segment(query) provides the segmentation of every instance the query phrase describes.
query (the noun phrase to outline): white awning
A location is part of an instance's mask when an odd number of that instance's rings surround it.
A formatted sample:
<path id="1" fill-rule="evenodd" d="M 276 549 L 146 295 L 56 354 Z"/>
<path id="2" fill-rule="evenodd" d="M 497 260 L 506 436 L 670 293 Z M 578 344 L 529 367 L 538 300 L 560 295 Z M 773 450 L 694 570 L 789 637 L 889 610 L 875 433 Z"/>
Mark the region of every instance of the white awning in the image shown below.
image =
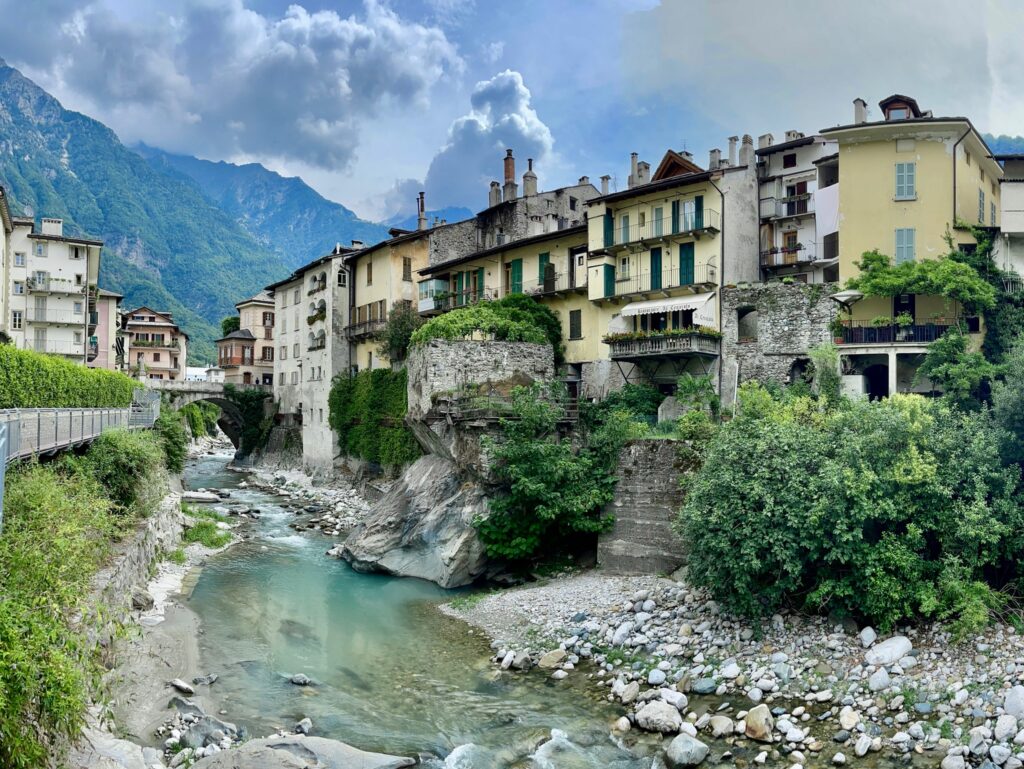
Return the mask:
<path id="1" fill-rule="evenodd" d="M 852 289 L 848 289 L 829 296 L 829 298 L 836 302 L 845 308 L 849 309 L 856 302 L 864 298 L 863 293 Z"/>
<path id="2" fill-rule="evenodd" d="M 699 311 L 709 305 L 709 300 L 714 296 L 713 292 L 662 299 L 634 302 L 627 305 L 620 311 L 623 317 L 687 310 Z M 709 315 L 710 308 L 703 313 L 698 312 L 699 315 Z M 706 319 L 702 319 L 698 321 L 703 323 Z"/>

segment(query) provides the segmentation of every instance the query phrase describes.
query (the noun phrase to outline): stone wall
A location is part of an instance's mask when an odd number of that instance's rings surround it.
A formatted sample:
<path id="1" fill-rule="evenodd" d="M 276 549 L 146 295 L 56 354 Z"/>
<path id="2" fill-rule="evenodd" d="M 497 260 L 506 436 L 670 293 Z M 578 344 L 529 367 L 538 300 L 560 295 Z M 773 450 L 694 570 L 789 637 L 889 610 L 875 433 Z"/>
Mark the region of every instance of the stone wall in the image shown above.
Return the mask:
<path id="1" fill-rule="evenodd" d="M 648 439 L 631 442 L 623 449 L 617 470 L 618 481 L 614 498 L 603 512 L 615 515 L 614 528 L 599 538 L 597 561 L 606 573 L 668 574 L 679 568 L 685 561 L 685 546 L 670 528 L 684 499 L 678 481 L 682 470 L 678 456 L 678 441 Z"/>
<path id="2" fill-rule="evenodd" d="M 829 324 L 836 313 L 836 304 L 828 297 L 837 290 L 836 284 L 786 284 L 776 282 L 743 287 L 726 287 L 721 291 L 722 314 L 722 375 L 721 390 L 723 403 L 730 406 L 735 400 L 737 385 L 749 380 L 789 383 L 792 372 L 800 370 L 808 363 L 808 349 L 830 340 Z"/>
<path id="3" fill-rule="evenodd" d="M 430 411 L 438 394 L 453 392 L 469 384 L 491 384 L 500 389 L 509 389 L 513 386 L 540 380 L 551 380 L 554 376 L 553 352 L 550 345 L 492 341 L 455 341 L 433 340 L 427 344 L 413 349 L 407 358 L 408 388 L 408 419 L 423 419 Z"/>

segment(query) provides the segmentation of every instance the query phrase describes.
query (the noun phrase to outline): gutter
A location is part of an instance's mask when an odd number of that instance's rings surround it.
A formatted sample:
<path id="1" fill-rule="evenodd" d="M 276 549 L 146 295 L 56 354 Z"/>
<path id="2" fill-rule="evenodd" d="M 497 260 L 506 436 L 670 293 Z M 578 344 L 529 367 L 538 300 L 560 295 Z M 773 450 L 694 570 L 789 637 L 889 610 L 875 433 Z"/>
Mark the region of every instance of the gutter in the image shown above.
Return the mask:
<path id="1" fill-rule="evenodd" d="M 972 130 L 970 126 L 967 129 L 954 144 L 953 149 L 953 198 L 952 227 L 956 228 L 957 194 L 957 177 L 956 154 L 956 150 L 958 146 L 967 136 Z"/>

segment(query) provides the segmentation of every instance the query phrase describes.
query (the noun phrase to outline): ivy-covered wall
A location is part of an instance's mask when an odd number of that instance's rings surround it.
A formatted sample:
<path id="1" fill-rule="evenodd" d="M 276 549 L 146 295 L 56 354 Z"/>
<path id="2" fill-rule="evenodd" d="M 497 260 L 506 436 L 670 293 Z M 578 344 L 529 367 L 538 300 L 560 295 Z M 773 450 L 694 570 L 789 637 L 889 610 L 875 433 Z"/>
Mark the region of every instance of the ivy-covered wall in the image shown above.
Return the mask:
<path id="1" fill-rule="evenodd" d="M 339 448 L 343 454 L 393 469 L 415 460 L 421 453 L 415 438 L 404 422 L 407 406 L 407 379 L 405 370 L 376 369 L 360 371 L 355 377 L 338 377 L 333 381 L 329 401 L 329 419 L 331 428 L 338 434 Z"/>

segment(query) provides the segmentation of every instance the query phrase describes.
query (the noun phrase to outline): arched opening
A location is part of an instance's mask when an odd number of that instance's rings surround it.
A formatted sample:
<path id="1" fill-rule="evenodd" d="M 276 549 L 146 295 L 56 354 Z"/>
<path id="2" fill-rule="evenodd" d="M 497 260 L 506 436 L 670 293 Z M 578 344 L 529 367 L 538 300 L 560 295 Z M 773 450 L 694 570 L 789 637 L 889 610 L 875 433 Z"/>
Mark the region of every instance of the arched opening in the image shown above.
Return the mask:
<path id="1" fill-rule="evenodd" d="M 326 313 L 326 303 L 324 299 L 321 299 L 317 304 L 316 311 Z"/>
<path id="2" fill-rule="evenodd" d="M 756 342 L 758 339 L 758 312 L 756 308 L 752 306 L 745 306 L 737 309 L 737 343 L 743 343 Z"/>
<path id="3" fill-rule="evenodd" d="M 802 382 L 810 382 L 811 378 L 811 362 L 809 358 L 802 357 L 794 360 L 790 367 L 788 382 L 791 386 Z"/>
<path id="4" fill-rule="evenodd" d="M 210 395 L 206 397 L 185 397 L 175 398 L 171 400 L 170 406 L 175 412 L 187 404 L 203 401 L 211 403 L 219 407 L 221 413 L 217 424 L 237 450 L 240 445 L 242 422 L 241 414 L 236 404 L 224 397 Z"/>

